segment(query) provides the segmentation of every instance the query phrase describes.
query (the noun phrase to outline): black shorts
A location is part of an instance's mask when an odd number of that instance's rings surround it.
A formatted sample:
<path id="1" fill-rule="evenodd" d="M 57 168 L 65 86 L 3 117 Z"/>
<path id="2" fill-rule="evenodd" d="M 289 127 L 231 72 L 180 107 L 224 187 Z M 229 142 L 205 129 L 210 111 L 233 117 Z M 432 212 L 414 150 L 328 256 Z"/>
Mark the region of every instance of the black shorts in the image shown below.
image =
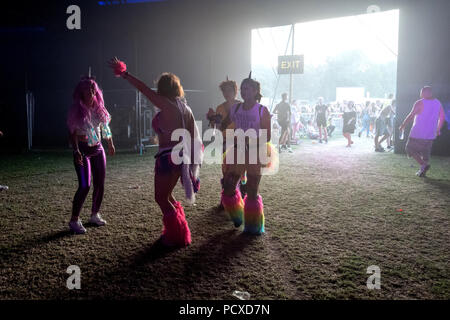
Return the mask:
<path id="1" fill-rule="evenodd" d="M 318 127 L 327 127 L 326 119 L 324 118 L 317 118 L 316 122 Z"/>
<path id="2" fill-rule="evenodd" d="M 289 121 L 285 120 L 284 121 L 282 120 L 283 121 L 278 121 L 279 125 L 281 126 L 282 130 L 285 130 L 289 128 L 289 123 L 290 125 Z"/>
<path id="3" fill-rule="evenodd" d="M 384 121 L 381 119 L 377 119 L 375 123 L 376 130 L 375 135 L 378 136 L 388 135 L 389 134 L 385 121 Z"/>
<path id="4" fill-rule="evenodd" d="M 353 134 L 355 130 L 355 125 L 353 124 L 349 125 L 344 125 L 343 129 L 343 133 L 348 133 Z"/>
<path id="5" fill-rule="evenodd" d="M 155 156 L 155 173 L 161 174 L 162 175 L 166 174 L 170 174 L 173 172 L 177 172 L 181 173 L 181 164 L 178 165 L 174 164 L 171 158 L 171 154 L 172 150 L 164 150 L 166 151 L 158 152 Z"/>

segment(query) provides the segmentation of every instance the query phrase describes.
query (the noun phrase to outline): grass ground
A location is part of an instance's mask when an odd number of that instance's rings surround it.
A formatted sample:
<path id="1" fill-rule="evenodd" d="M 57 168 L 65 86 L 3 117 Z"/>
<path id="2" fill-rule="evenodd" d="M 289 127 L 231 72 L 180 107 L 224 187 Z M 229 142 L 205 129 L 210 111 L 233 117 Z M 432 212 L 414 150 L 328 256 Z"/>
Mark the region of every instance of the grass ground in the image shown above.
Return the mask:
<path id="1" fill-rule="evenodd" d="M 67 224 L 77 183 L 70 153 L 36 153 L 24 156 L 3 156 L 0 160 L 0 184 L 7 184 L 10 190 L 0 192 L 0 299 L 88 299 L 92 298 L 137 299 L 230 299 L 234 290 L 248 291 L 253 299 L 450 299 L 450 293 L 450 196 L 450 159 L 433 157 L 427 179 L 414 176 L 417 169 L 413 161 L 404 156 L 391 153 L 374 153 L 368 140 L 355 138 L 354 148 L 346 149 L 344 140 L 335 138 L 328 144 L 314 144 L 307 140 L 294 147 L 294 154 L 280 154 L 280 170 L 278 175 L 263 177 L 260 190 L 265 203 L 266 233 L 257 238 L 242 234 L 242 228 L 235 229 L 225 213 L 216 210 L 220 192 L 220 167 L 206 164 L 201 171 L 202 186 L 195 206 L 184 208 L 192 234 L 192 246 L 170 252 L 160 252 L 154 245 L 162 230 L 162 215 L 153 198 L 153 174 L 154 160 L 150 151 L 142 157 L 132 154 L 120 154 L 108 159 L 106 190 L 102 213 L 109 225 L 100 228 L 90 227 L 85 235 L 77 236 L 69 234 Z M 375 264 L 381 268 L 381 290 L 368 290 L 366 268 Z M 81 290 L 66 289 L 67 269 L 72 264 L 81 268 Z M 88 220 L 91 192 L 82 212 L 83 222 Z M 182 189 L 177 185 L 175 196 L 182 200 Z"/>

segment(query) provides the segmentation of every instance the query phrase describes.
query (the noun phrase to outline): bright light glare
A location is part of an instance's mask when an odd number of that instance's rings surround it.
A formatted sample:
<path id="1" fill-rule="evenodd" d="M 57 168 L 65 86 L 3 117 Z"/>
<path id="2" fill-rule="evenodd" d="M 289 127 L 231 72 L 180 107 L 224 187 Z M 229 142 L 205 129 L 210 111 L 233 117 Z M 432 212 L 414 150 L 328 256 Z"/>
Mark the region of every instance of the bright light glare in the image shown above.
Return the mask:
<path id="1" fill-rule="evenodd" d="M 375 63 L 384 63 L 397 60 L 398 46 L 399 10 L 392 10 L 383 12 L 309 22 L 305 23 L 299 23 L 295 25 L 294 54 L 305 54 L 305 64 L 317 66 L 326 63 L 328 57 L 335 56 L 344 51 L 360 50 Z M 291 25 L 277 27 L 256 29 L 252 30 L 252 70 L 257 65 L 271 66 L 276 69 L 279 55 L 291 55 L 291 46 L 287 46 Z"/>

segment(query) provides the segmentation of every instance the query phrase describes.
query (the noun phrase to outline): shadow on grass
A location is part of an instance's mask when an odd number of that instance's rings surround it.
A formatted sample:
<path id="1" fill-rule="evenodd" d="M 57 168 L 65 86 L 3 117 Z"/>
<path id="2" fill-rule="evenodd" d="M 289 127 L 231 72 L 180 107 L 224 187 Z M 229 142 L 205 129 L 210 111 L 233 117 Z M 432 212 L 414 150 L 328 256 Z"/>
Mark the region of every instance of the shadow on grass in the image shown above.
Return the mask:
<path id="1" fill-rule="evenodd" d="M 199 270 L 202 265 L 209 265 L 215 261 L 222 261 L 237 254 L 245 248 L 256 237 L 241 233 L 235 238 L 236 230 L 228 230 L 219 233 L 198 248 L 193 254 L 192 262 L 191 260 L 184 265 L 191 266 L 200 265 L 195 269 Z M 176 247 L 166 247 L 161 241 L 161 237 L 153 243 L 153 244 L 136 255 L 129 266 L 132 269 L 153 262 L 170 254 L 176 251 L 184 249 L 188 250 L 189 247 L 184 248 Z M 211 250 L 216 252 L 217 259 L 212 259 Z"/>
<path id="2" fill-rule="evenodd" d="M 50 242 L 64 238 L 72 235 L 72 232 L 69 230 L 60 230 L 62 231 L 55 232 L 41 238 L 36 241 L 36 244 L 39 245 L 45 244 Z"/>
<path id="3" fill-rule="evenodd" d="M 161 295 L 171 297 L 175 299 L 182 298 L 198 286 L 202 286 L 202 291 L 199 295 L 207 298 L 210 291 L 205 289 L 211 284 L 221 283 L 220 273 L 232 272 L 233 267 L 231 261 L 239 262 L 239 254 L 257 238 L 257 236 L 246 235 L 236 230 L 226 230 L 215 234 L 199 246 L 192 245 L 186 248 L 168 248 L 161 244 L 159 239 L 149 246 L 123 260 L 123 264 L 100 275 L 93 277 L 85 283 L 85 288 L 89 288 L 89 298 L 113 299 L 159 299 Z"/>
<path id="4" fill-rule="evenodd" d="M 424 182 L 431 185 L 435 187 L 441 191 L 443 191 L 448 194 L 450 194 L 450 182 L 447 180 L 430 178 L 428 177 L 424 177 Z"/>
<path id="5" fill-rule="evenodd" d="M 141 252 L 136 255 L 132 260 L 132 262 L 129 267 L 130 269 L 134 269 L 137 267 L 150 263 L 154 262 L 159 259 L 164 257 L 171 253 L 184 248 L 175 247 L 171 247 L 165 246 L 162 242 L 161 238 L 157 239 L 151 246 L 146 248 Z"/>
<path id="6" fill-rule="evenodd" d="M 28 251 L 32 249 L 46 244 L 72 235 L 71 230 L 62 230 L 44 236 L 40 238 L 33 239 L 25 241 L 18 245 L 11 248 L 1 249 L 0 252 L 0 257 L 3 259 L 7 259 L 17 254 L 23 255 Z"/>
<path id="7" fill-rule="evenodd" d="M 233 230 L 227 230 L 216 234 L 210 238 L 193 252 L 184 264 L 184 276 L 180 284 L 186 292 L 193 288 L 202 286 L 211 287 L 215 284 L 222 285 L 223 279 L 219 276 L 222 274 L 233 274 L 236 268 L 242 268 L 242 266 L 234 264 L 241 264 L 240 255 L 244 254 L 244 250 L 260 238 L 258 236 L 246 234 L 235 229 Z M 202 298 L 210 298 L 210 296 L 205 296 Z M 205 292 L 210 290 L 198 290 Z"/>
<path id="8" fill-rule="evenodd" d="M 83 223 L 83 226 L 86 228 L 99 228 L 103 226 L 99 226 L 93 223 L 89 222 L 85 223 Z"/>
<path id="9" fill-rule="evenodd" d="M 213 207 L 211 207 L 208 211 L 208 213 L 215 214 L 225 212 L 225 210 L 222 204 L 221 203 L 217 205 Z"/>

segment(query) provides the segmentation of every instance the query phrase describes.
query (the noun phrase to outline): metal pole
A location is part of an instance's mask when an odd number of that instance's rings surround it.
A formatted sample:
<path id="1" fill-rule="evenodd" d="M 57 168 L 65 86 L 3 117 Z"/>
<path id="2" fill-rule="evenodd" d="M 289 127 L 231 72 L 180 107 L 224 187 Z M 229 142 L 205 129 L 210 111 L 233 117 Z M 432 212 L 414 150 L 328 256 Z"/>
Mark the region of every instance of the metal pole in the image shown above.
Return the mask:
<path id="1" fill-rule="evenodd" d="M 293 84 L 293 74 L 291 69 L 290 76 L 290 80 L 289 97 L 289 104 L 292 104 L 293 98 L 292 100 Z M 294 55 L 294 44 L 295 28 L 295 24 L 292 24 L 292 33 L 291 31 L 292 39 L 291 37 L 292 43 L 291 41 L 292 46 L 291 50 L 291 54 Z"/>
<path id="2" fill-rule="evenodd" d="M 31 110 L 30 106 L 31 104 L 30 100 L 30 96 L 29 92 L 26 92 L 26 102 L 27 120 L 27 150 L 30 151 L 30 143 L 31 145 L 30 136 L 30 129 L 31 131 L 30 124 Z"/>
<path id="3" fill-rule="evenodd" d="M 137 143 L 137 149 L 140 155 L 144 154 L 143 153 L 142 138 L 142 96 L 140 91 L 137 91 L 136 115 L 136 117 L 137 126 L 136 127 L 138 140 Z M 138 38 L 136 33 L 133 34 L 133 35 L 135 62 L 135 73 L 137 77 L 138 75 Z"/>
<path id="4" fill-rule="evenodd" d="M 278 87 L 280 79 L 280 75 L 278 73 L 277 78 L 277 82 L 275 87 L 273 96 L 270 108 L 270 112 L 272 112 L 273 108 L 273 104 L 275 100 Z M 284 53 L 284 55 L 287 55 L 289 43 L 291 36 L 292 32 L 292 28 L 291 28 L 289 36 L 287 41 L 286 46 Z"/>
<path id="5" fill-rule="evenodd" d="M 139 115 L 140 107 L 140 93 L 137 89 L 136 92 L 136 103 L 135 110 L 136 120 L 135 124 L 136 136 L 136 147 L 137 152 L 140 152 L 140 142 L 141 144 L 140 137 L 140 113 Z"/>
<path id="6" fill-rule="evenodd" d="M 34 96 L 31 91 L 27 91 L 26 94 L 26 101 L 27 121 L 27 141 L 28 151 L 30 151 L 32 147 L 33 143 L 32 139 L 33 139 L 34 116 L 35 106 Z"/>

